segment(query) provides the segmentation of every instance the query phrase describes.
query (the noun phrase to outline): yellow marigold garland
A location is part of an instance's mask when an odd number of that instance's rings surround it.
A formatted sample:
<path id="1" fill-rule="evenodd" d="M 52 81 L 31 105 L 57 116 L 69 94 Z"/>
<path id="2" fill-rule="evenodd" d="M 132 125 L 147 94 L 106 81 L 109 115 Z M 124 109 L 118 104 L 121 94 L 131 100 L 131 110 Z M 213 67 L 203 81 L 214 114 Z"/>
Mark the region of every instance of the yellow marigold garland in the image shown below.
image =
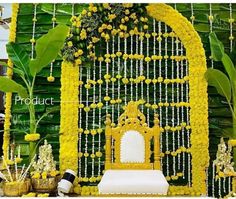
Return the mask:
<path id="1" fill-rule="evenodd" d="M 61 105 L 60 120 L 61 118 L 60 127 L 60 171 L 63 172 L 68 168 L 73 170 L 77 173 L 78 165 L 77 167 L 78 161 L 78 146 L 77 148 L 78 141 L 78 104 L 79 106 L 78 98 L 79 94 L 78 90 L 79 84 L 79 67 L 74 65 L 74 64 L 69 62 L 63 61 L 61 68 Z"/>
<path id="2" fill-rule="evenodd" d="M 189 21 L 179 13 L 171 7 L 165 4 L 151 4 L 147 6 L 147 11 L 150 16 L 154 18 L 158 21 L 162 21 L 172 28 L 174 33 L 179 37 L 183 44 L 186 49 L 186 54 L 189 64 L 189 81 L 190 89 L 189 93 L 190 99 L 190 122 L 192 130 L 191 131 L 191 137 L 192 169 L 192 181 L 191 194 L 199 195 L 206 193 L 206 175 L 205 170 L 209 163 L 208 144 L 209 146 L 208 137 L 208 112 L 207 89 L 207 83 L 204 78 L 204 74 L 207 68 L 206 63 L 205 53 L 199 36 Z M 175 194 L 182 193 L 184 189 L 180 187 L 174 186 L 176 187 L 170 187 L 170 193 Z"/>
<path id="3" fill-rule="evenodd" d="M 11 109 L 12 93 L 8 93 L 10 92 L 6 93 L 5 113 L 5 115 L 4 131 L 3 140 L 3 147 L 2 145 L 3 153 L 4 157 L 6 157 L 10 140 L 10 131 L 9 131 L 11 124 L 11 120 L 10 122 L 11 116 Z M 12 14 L 10 30 L 9 41 L 11 42 L 15 42 L 16 35 L 17 17 L 19 8 L 19 4 L 16 3 L 12 5 Z M 13 64 L 11 60 L 8 60 L 8 64 L 9 66 L 7 69 L 7 76 L 12 79 L 13 71 L 11 68 L 13 67 Z"/>

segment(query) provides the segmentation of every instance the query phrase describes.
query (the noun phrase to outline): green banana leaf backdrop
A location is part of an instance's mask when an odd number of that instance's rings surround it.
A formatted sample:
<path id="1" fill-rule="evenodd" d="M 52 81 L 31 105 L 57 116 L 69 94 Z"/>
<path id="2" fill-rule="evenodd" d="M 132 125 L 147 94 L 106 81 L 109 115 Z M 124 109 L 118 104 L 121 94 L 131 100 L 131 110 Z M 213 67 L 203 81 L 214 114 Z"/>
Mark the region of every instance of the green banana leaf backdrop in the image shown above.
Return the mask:
<path id="1" fill-rule="evenodd" d="M 232 120 L 230 112 L 224 98 L 218 95 L 215 89 L 209 87 L 209 123 L 210 129 L 209 134 L 210 138 L 209 151 L 211 159 L 211 164 L 214 159 L 217 150 L 217 146 L 220 137 L 225 136 L 231 133 Z M 174 7 L 187 18 L 191 21 L 190 17 L 191 17 L 193 11 L 195 18 L 194 23 L 194 27 L 201 37 L 207 57 L 208 67 L 211 67 L 209 39 L 208 39 L 210 28 L 208 16 L 210 15 L 210 4 L 170 4 Z M 59 58 L 53 63 L 53 76 L 55 77 L 55 81 L 51 83 L 47 81 L 50 71 L 50 66 L 44 69 L 39 75 L 36 82 L 35 91 L 37 97 L 43 99 L 52 97 L 54 106 L 60 105 L 60 65 L 62 60 Z M 17 27 L 16 42 L 19 43 L 26 48 L 30 55 L 31 52 L 31 45 L 30 40 L 32 37 L 32 30 L 34 6 L 33 4 L 20 4 L 17 22 Z M 229 4 L 211 4 L 212 10 L 212 14 L 214 17 L 213 26 L 213 30 L 224 44 L 228 53 L 230 44 L 229 38 L 230 34 L 230 28 L 228 20 L 230 17 Z M 56 112 L 48 115 L 41 123 L 38 131 L 42 136 L 42 137 L 47 135 L 47 139 L 52 145 L 55 159 L 59 160 L 59 139 L 60 113 Z M 35 39 L 48 32 L 52 27 L 53 4 L 38 4 L 37 9 L 37 20 L 35 30 Z M 12 107 L 12 129 L 18 128 L 23 129 L 28 126 L 29 116 L 27 112 L 27 107 L 18 102 L 15 101 L 13 96 Z M 56 4 L 56 14 L 57 24 L 64 23 L 70 25 L 70 21 L 72 10 L 72 4 Z M 12 140 L 14 139 L 16 143 L 21 144 L 22 150 L 22 154 L 27 162 L 28 150 L 28 145 L 24 140 L 24 134 L 17 132 L 12 132 Z M 75 15 L 80 14 L 84 7 L 89 6 L 84 4 L 74 4 L 74 11 Z M 37 105 L 35 111 L 39 114 L 44 112 L 47 107 L 46 105 Z M 209 193 L 211 196 L 211 180 L 212 170 L 210 165 L 208 173 L 209 175 Z M 236 16 L 236 5 L 232 4 L 233 16 Z M 214 67 L 224 70 L 220 64 L 215 62 Z M 235 49 L 230 55 L 235 62 L 236 56 L 233 56 L 236 51 Z M 233 24 L 233 34 L 235 35 L 236 26 Z"/>

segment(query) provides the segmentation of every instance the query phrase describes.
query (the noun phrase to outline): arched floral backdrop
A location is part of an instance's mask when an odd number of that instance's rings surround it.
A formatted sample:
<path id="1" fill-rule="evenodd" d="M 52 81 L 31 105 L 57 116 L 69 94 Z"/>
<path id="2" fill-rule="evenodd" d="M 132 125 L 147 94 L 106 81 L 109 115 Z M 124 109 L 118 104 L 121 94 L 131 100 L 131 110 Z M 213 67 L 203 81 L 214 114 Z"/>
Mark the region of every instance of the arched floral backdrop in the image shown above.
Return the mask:
<path id="1" fill-rule="evenodd" d="M 60 57 L 41 73 L 37 83 L 37 94 L 43 98 L 53 96 L 54 105 L 60 104 L 60 91 L 63 91 L 64 87 L 60 85 L 60 79 L 70 85 L 78 87 L 80 92 L 65 92 L 65 97 L 61 96 L 63 102 L 69 101 L 71 108 L 64 112 L 49 115 L 39 128 L 42 135 L 51 134 L 48 138 L 49 142 L 53 144 L 54 152 L 58 160 L 59 151 L 64 154 L 61 159 L 61 169 L 64 170 L 63 165 L 68 159 L 63 159 L 63 156 L 69 156 L 72 161 L 66 164 L 79 168 L 79 173 L 83 185 L 96 185 L 102 175 L 104 155 L 104 143 L 103 118 L 106 112 L 112 113 L 114 122 L 122 110 L 121 106 L 131 99 L 143 99 L 141 107 L 152 126 L 153 112 L 162 110 L 162 125 L 163 131 L 162 135 L 163 143 L 162 163 L 165 175 L 172 185 L 185 186 L 180 189 L 171 188 L 171 194 L 187 194 L 191 193 L 195 195 L 205 193 L 208 185 L 209 194 L 212 195 L 211 166 L 208 172 L 204 170 L 199 170 L 199 166 L 195 167 L 201 174 L 190 174 L 193 167 L 188 163 L 194 161 L 189 146 L 195 139 L 190 140 L 194 125 L 207 127 L 206 120 L 203 119 L 189 125 L 191 118 L 189 106 L 194 107 L 195 101 L 188 102 L 188 87 L 189 83 L 193 88 L 200 83 L 190 79 L 189 73 L 201 75 L 206 70 L 204 61 L 200 63 L 201 68 L 197 69 L 191 66 L 191 60 L 186 60 L 186 52 L 190 58 L 196 50 L 200 57 L 204 59 L 204 53 L 200 46 L 193 45 L 186 41 L 191 38 L 175 20 L 179 16 L 175 10 L 181 12 L 187 19 L 180 18 L 184 26 L 190 28 L 192 23 L 199 34 L 205 50 L 208 66 L 222 67 L 210 59 L 208 36 L 209 32 L 214 31 L 218 32 L 222 31 L 226 34 L 219 34 L 227 47 L 232 52 L 234 42 L 233 37 L 234 24 L 232 20 L 234 12 L 234 5 L 228 4 L 181 4 L 159 7 L 159 13 L 154 10 L 149 5 L 148 14 L 157 19 L 156 23 L 147 15 L 145 5 L 128 5 L 124 6 L 120 4 L 110 5 L 97 5 L 91 6 L 80 4 L 21 4 L 18 11 L 16 27 L 16 42 L 21 43 L 27 47 L 29 54 L 33 54 L 35 39 L 57 24 L 66 23 L 71 26 L 82 42 L 77 44 L 78 38 L 73 37 L 67 41 L 68 48 L 62 53 L 68 54 L 67 61 L 77 60 L 76 67 L 66 61 L 62 66 Z M 222 127 L 227 128 L 231 121 L 225 114 L 224 104 L 214 90 L 209 88 L 210 140 L 210 155 L 215 158 L 217 134 Z M 24 112 L 24 107 L 16 103 L 12 103 L 12 126 L 22 126 L 22 121 L 27 120 L 27 116 Z M 89 35 L 87 31 L 79 30 L 84 20 L 92 27 L 91 32 L 98 27 L 97 31 L 102 37 L 103 42 L 93 35 Z M 201 153 L 206 159 L 202 163 L 202 168 L 208 165 L 208 137 L 200 141 L 196 139 L 196 146 L 201 142 L 205 147 Z M 28 148 L 21 134 L 12 132 L 11 138 L 20 143 L 23 149 L 23 155 L 27 156 Z M 116 33 L 108 24 L 123 19 L 124 23 L 118 25 L 124 34 Z M 203 88 L 203 103 L 204 107 L 200 108 L 192 120 L 198 118 L 199 114 L 203 114 L 202 110 L 207 110 L 204 87 L 205 83 L 197 89 Z M 99 30 L 100 24 L 93 24 L 94 16 L 97 20 L 105 16 L 108 23 Z M 144 17 L 137 21 L 138 30 L 125 23 L 130 20 L 135 21 L 139 15 Z M 84 50 L 83 41 L 89 47 L 88 36 L 92 40 L 91 50 L 95 45 L 95 51 Z M 92 58 L 94 52 L 97 60 L 84 65 L 87 59 L 84 55 L 88 53 Z M 59 147 L 58 132 L 61 118 L 61 133 L 60 139 L 64 144 Z M 208 129 L 195 128 L 196 134 L 208 131 Z M 67 145 L 65 141 L 75 140 L 79 139 L 77 143 Z M 37 111 L 41 112 L 45 111 L 46 106 L 38 106 Z M 165 18 L 162 14 L 161 9 L 171 13 Z M 122 19 L 116 19 L 116 12 L 122 12 Z M 194 186 L 194 179 L 202 179 L 195 181 L 195 190 L 186 188 Z M 194 37 L 199 45 L 199 37 L 193 32 Z M 79 74 L 80 82 L 72 81 Z M 194 51 L 187 52 L 188 44 Z M 78 165 L 74 165 L 74 158 L 78 159 Z M 192 62 L 202 60 L 193 57 Z M 78 151 L 66 149 L 78 147 Z M 117 64 L 120 60 L 121 69 L 117 68 Z M 78 126 L 73 126 L 74 122 L 78 120 Z M 119 47 L 117 34 L 120 38 L 120 50 Z M 79 106 L 76 110 L 72 112 L 74 106 Z M 132 9 L 136 11 L 136 15 L 132 14 Z M 79 99 L 79 104 L 72 104 Z M 201 151 L 197 147 L 192 150 Z M 141 32 L 137 37 L 136 31 Z M 208 181 L 205 185 L 200 182 Z M 103 55 L 98 57 L 99 51 Z M 106 11 L 101 15 L 101 10 Z M 74 56 L 68 56 L 78 52 Z M 231 189 L 226 185 L 225 189 Z M 113 46 L 113 35 L 115 39 Z M 108 35 L 106 31 L 111 31 Z"/>

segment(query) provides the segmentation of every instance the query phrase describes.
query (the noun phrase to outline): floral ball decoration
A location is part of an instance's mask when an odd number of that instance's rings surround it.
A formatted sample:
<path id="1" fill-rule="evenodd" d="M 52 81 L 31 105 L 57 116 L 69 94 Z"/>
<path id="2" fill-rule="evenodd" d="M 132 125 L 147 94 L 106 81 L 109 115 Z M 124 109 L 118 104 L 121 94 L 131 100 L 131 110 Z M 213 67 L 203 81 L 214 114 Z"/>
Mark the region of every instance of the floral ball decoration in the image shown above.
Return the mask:
<path id="1" fill-rule="evenodd" d="M 39 140 L 40 138 L 40 134 L 36 133 L 31 133 L 33 134 L 26 134 L 24 138 L 25 140 L 25 141 L 29 142 L 33 142 Z"/>

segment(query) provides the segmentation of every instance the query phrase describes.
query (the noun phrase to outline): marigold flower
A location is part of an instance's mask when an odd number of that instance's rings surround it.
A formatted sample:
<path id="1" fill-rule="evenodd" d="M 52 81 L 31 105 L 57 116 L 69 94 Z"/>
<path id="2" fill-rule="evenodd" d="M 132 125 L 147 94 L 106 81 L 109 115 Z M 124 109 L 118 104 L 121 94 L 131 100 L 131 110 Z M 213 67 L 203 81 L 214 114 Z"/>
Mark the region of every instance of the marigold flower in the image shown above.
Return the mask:
<path id="1" fill-rule="evenodd" d="M 24 138 L 26 140 L 24 141 L 32 142 L 36 141 L 40 139 L 40 134 L 36 133 L 32 133 L 30 134 L 26 134 Z"/>

